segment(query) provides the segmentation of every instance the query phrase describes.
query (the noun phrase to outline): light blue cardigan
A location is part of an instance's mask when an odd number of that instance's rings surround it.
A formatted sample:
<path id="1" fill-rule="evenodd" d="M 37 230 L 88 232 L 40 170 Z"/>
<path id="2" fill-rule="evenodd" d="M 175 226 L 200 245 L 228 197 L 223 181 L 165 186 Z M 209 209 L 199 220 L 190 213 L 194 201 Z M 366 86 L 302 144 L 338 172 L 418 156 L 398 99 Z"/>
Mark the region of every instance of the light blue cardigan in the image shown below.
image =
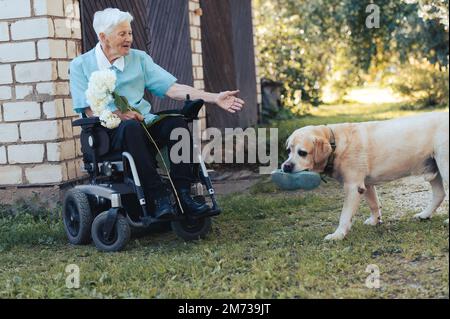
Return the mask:
<path id="1" fill-rule="evenodd" d="M 156 64 L 146 52 L 138 50 L 131 49 L 129 55 L 124 57 L 125 66 L 123 72 L 115 67 L 111 67 L 117 74 L 116 91 L 119 95 L 125 96 L 128 100 L 130 105 L 138 109 L 144 117 L 147 124 L 153 121 L 157 116 L 151 113 L 151 104 L 143 98 L 145 89 L 149 90 L 153 94 L 159 97 L 164 97 L 169 88 L 178 80 L 174 76 Z M 91 73 L 99 69 L 97 64 L 95 48 L 72 60 L 70 64 L 70 87 L 73 103 L 73 108 L 76 113 L 82 113 L 89 105 L 86 99 L 85 93 L 88 87 L 88 83 Z M 107 107 L 112 111 L 118 110 L 113 102 Z"/>

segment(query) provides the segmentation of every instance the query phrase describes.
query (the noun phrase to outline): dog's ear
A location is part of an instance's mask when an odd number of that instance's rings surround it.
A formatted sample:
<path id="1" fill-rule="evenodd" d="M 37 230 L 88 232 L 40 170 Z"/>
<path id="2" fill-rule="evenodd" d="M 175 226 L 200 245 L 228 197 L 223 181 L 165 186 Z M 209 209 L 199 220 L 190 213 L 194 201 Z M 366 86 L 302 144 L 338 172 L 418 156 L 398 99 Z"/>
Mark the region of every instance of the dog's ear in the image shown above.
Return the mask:
<path id="1" fill-rule="evenodd" d="M 315 138 L 314 141 L 314 162 L 315 166 L 321 166 L 325 164 L 325 162 L 331 154 L 332 152 L 332 148 L 330 144 L 326 139 L 322 138 Z"/>

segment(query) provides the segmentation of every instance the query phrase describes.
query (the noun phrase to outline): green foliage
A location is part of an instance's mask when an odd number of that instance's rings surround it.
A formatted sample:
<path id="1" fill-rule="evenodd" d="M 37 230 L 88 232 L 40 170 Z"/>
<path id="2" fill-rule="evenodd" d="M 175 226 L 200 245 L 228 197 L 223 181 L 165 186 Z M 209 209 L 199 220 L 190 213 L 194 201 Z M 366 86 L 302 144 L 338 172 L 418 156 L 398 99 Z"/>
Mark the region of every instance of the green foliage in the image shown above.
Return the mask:
<path id="1" fill-rule="evenodd" d="M 393 88 L 400 93 L 414 99 L 417 103 L 418 107 L 427 107 L 439 105 L 448 105 L 449 95 L 449 73 L 447 68 L 440 68 L 425 61 L 420 63 L 415 62 L 408 64 L 402 66 L 402 69 L 398 70 L 398 75 L 393 77 Z"/>
<path id="2" fill-rule="evenodd" d="M 377 81 L 392 67 L 397 67 L 408 62 L 412 58 L 419 60 L 426 59 L 429 63 L 448 67 L 449 44 L 448 35 L 448 22 L 443 18 L 448 11 L 448 0 L 406 0 L 402 1 L 380 0 L 375 1 L 380 11 L 380 27 L 368 28 L 366 22 L 372 12 L 366 8 L 374 1 L 366 0 L 319 0 L 315 1 L 297 0 L 256 0 L 255 13 L 258 27 L 256 31 L 259 62 L 263 77 L 284 83 L 283 104 L 290 109 L 300 110 L 305 102 L 316 106 L 321 103 L 325 89 L 329 90 L 339 98 L 343 97 L 348 89 L 371 81 Z"/>
<path id="3" fill-rule="evenodd" d="M 35 197 L 25 199 L 21 199 L 12 205 L 0 204 L 0 251 L 7 251 L 18 245 L 23 245 L 28 246 L 41 245 L 50 246 L 56 243 L 56 241 L 64 239 L 64 234 L 62 220 L 60 217 L 60 206 L 51 211 Z"/>
<path id="4" fill-rule="evenodd" d="M 449 0 L 402 0 L 406 3 L 413 4 L 411 3 L 418 4 L 419 8 L 419 16 L 426 20 L 437 20 L 446 27 L 446 30 L 448 30 L 449 24 Z"/>

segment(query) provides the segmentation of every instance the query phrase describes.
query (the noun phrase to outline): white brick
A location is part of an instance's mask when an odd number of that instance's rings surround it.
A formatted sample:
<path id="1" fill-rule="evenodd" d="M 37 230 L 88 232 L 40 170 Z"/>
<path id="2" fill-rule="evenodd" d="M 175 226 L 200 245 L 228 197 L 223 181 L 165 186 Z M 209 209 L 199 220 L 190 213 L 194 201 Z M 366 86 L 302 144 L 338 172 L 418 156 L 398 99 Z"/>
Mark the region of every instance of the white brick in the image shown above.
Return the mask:
<path id="1" fill-rule="evenodd" d="M 8 84 L 12 83 L 12 77 L 11 66 L 9 65 L 0 65 L 0 84 Z"/>
<path id="2" fill-rule="evenodd" d="M 77 49 L 77 45 L 75 41 L 67 41 L 67 56 L 70 60 L 71 59 L 75 58 L 78 54 Z"/>
<path id="3" fill-rule="evenodd" d="M 55 87 L 55 95 L 70 95 L 70 91 L 69 82 L 65 81 L 66 82 L 56 82 L 54 83 Z"/>
<path id="4" fill-rule="evenodd" d="M 202 53 L 202 48 L 201 41 L 197 40 L 194 40 L 194 52 L 198 53 Z"/>
<path id="5" fill-rule="evenodd" d="M 81 28 L 81 24 L 79 20 L 74 20 L 72 24 L 73 38 L 81 40 L 82 39 Z"/>
<path id="6" fill-rule="evenodd" d="M 47 143 L 47 160 L 51 162 L 55 162 L 76 158 L 75 144 L 74 140 L 69 140 L 64 142 L 56 143 Z"/>
<path id="7" fill-rule="evenodd" d="M 8 19 L 24 17 L 30 17 L 31 15 L 31 11 L 30 0 L 14 0 L 16 1 L 8 0 L 0 0 L 0 19 Z"/>
<path id="8" fill-rule="evenodd" d="M 0 143 L 13 143 L 18 141 L 19 139 L 19 132 L 17 124 L 0 124 Z"/>
<path id="9" fill-rule="evenodd" d="M 38 163 L 42 163 L 44 158 L 44 152 L 45 148 L 43 144 L 28 144 L 30 145 L 24 144 L 26 145 L 14 145 L 8 146 L 8 158 L 10 164 L 19 164 Z"/>
<path id="10" fill-rule="evenodd" d="M 71 0 L 63 0 L 63 4 L 66 18 L 67 17 L 73 18 L 75 17 L 75 13 L 73 1 Z"/>
<path id="11" fill-rule="evenodd" d="M 54 95 L 55 93 L 55 91 L 54 84 L 51 82 L 47 83 L 39 83 L 36 85 L 36 89 L 38 94 L 45 94 Z"/>
<path id="12" fill-rule="evenodd" d="M 54 19 L 55 29 L 55 37 L 60 38 L 71 38 L 72 36 L 72 23 L 70 19 Z"/>
<path id="13" fill-rule="evenodd" d="M 49 102 L 45 102 L 43 105 L 43 112 L 47 120 L 48 119 L 61 118 L 65 116 L 64 114 L 64 110 L 63 99 L 58 99 Z"/>
<path id="14" fill-rule="evenodd" d="M 80 7 L 79 0 L 75 0 L 73 1 L 74 3 L 75 19 L 80 20 Z"/>
<path id="15" fill-rule="evenodd" d="M 58 75 L 60 79 L 67 80 L 69 79 L 69 72 L 68 74 L 69 66 L 69 62 L 65 61 L 58 61 Z"/>
<path id="16" fill-rule="evenodd" d="M 73 136 L 75 137 L 76 136 L 80 136 L 82 130 L 80 126 L 76 126 L 72 127 Z"/>
<path id="17" fill-rule="evenodd" d="M 201 90 L 205 89 L 204 88 L 204 81 L 202 80 L 194 80 L 194 88 Z"/>
<path id="18" fill-rule="evenodd" d="M 76 140 L 75 138 L 75 146 L 76 156 L 78 157 L 83 155 L 82 151 L 81 150 L 81 141 L 78 137 Z"/>
<path id="19" fill-rule="evenodd" d="M 61 157 L 61 143 L 47 143 L 47 160 L 50 162 L 55 161 L 53 162 L 58 162 L 62 160 Z"/>
<path id="20" fill-rule="evenodd" d="M 64 103 L 65 115 L 67 117 L 73 117 L 78 115 L 78 114 L 74 112 L 73 107 L 72 99 L 64 99 Z"/>
<path id="21" fill-rule="evenodd" d="M 63 137 L 62 131 L 62 127 L 61 122 L 55 120 L 53 121 L 44 121 L 25 123 L 20 124 L 21 141 L 25 142 L 40 141 L 44 141 L 48 140 L 49 141 L 58 139 Z"/>
<path id="22" fill-rule="evenodd" d="M 11 93 L 11 87 L 3 86 L 1 86 L 0 89 L 0 100 L 7 100 L 11 99 L 12 94 Z"/>
<path id="23" fill-rule="evenodd" d="M 72 120 L 71 119 L 67 119 L 63 121 L 64 137 L 65 138 L 73 138 L 72 124 Z"/>
<path id="24" fill-rule="evenodd" d="M 67 175 L 66 170 L 65 164 L 58 165 L 37 165 L 31 168 L 25 168 L 25 175 L 29 183 L 33 184 L 50 183 L 57 183 L 63 181 L 65 176 Z"/>
<path id="25" fill-rule="evenodd" d="M 45 62 L 35 62 L 29 63 L 19 64 L 15 66 L 15 71 L 16 81 L 20 83 L 40 82 L 56 80 L 57 78 L 56 62 L 52 61 L 47 61 Z"/>
<path id="26" fill-rule="evenodd" d="M 16 62 L 29 61 L 37 59 L 36 58 L 35 46 L 34 42 L 24 42 L 20 43 L 8 43 L 0 44 L 0 63 Z"/>
<path id="27" fill-rule="evenodd" d="M 200 26 L 201 23 L 200 16 L 199 16 L 194 13 L 192 13 L 190 23 L 195 26 Z"/>
<path id="28" fill-rule="evenodd" d="M 41 18 L 37 19 L 20 20 L 16 22 L 11 24 L 11 34 L 13 40 L 19 40 L 41 38 L 46 38 L 54 36 L 54 32 L 53 25 L 51 19 L 45 18 Z"/>
<path id="29" fill-rule="evenodd" d="M 198 8 L 198 3 L 191 1 L 189 1 L 189 11 L 193 11 Z"/>
<path id="30" fill-rule="evenodd" d="M 70 161 L 68 162 L 67 163 L 68 179 L 71 180 L 76 178 L 77 176 L 76 161 Z"/>
<path id="31" fill-rule="evenodd" d="M 4 146 L 0 146 L 0 164 L 6 164 L 7 162 L 6 151 L 6 147 Z"/>
<path id="32" fill-rule="evenodd" d="M 67 51 L 66 47 L 65 40 L 61 40 L 43 39 L 45 40 L 40 40 L 37 45 L 38 47 L 38 53 L 39 59 L 60 58 L 67 58 Z"/>
<path id="33" fill-rule="evenodd" d="M 9 36 L 9 32 L 8 23 L 6 22 L 0 22 L 0 41 L 9 41 L 10 37 Z"/>
<path id="34" fill-rule="evenodd" d="M 195 67 L 194 70 L 194 79 L 195 79 L 199 80 L 204 79 L 203 68 L 201 67 Z"/>
<path id="35" fill-rule="evenodd" d="M 43 15 L 60 16 L 64 16 L 63 4 L 63 0 L 33 0 L 34 5 L 34 9 L 35 15 Z"/>
<path id="36" fill-rule="evenodd" d="M 77 159 L 75 164 L 77 172 L 77 177 L 86 177 L 87 175 L 87 173 L 82 171 L 82 167 L 84 166 L 83 160 L 80 158 L 81 159 Z"/>
<path id="37" fill-rule="evenodd" d="M 15 87 L 16 99 L 21 100 L 19 99 L 23 99 L 29 95 L 33 93 L 33 87 L 28 85 L 19 85 Z"/>
<path id="38" fill-rule="evenodd" d="M 0 185 L 13 185 L 22 184 L 22 169 L 19 167 L 9 166 L 5 166 L 7 167 L 0 167 Z"/>
<path id="39" fill-rule="evenodd" d="M 201 54 L 197 54 L 197 53 L 192 55 L 192 59 L 193 63 L 192 61 L 194 67 L 197 66 L 202 66 L 202 58 Z"/>
<path id="40" fill-rule="evenodd" d="M 39 104 L 35 102 L 13 102 L 9 103 L 4 103 L 4 121 L 8 122 L 9 121 L 21 121 L 39 119 L 41 116 L 41 112 Z"/>

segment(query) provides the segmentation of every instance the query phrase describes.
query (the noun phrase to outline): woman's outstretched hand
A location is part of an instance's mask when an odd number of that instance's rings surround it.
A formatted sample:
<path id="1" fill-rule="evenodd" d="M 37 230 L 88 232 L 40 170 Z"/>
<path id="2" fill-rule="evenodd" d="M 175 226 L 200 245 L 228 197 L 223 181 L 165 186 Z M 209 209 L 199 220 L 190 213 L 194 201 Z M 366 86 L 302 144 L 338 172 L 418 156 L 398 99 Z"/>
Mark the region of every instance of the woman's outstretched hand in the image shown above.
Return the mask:
<path id="1" fill-rule="evenodd" d="M 226 91 L 219 93 L 217 97 L 215 102 L 218 106 L 231 113 L 235 113 L 241 110 L 245 103 L 243 100 L 235 96 L 239 93 L 239 90 L 236 91 Z"/>

